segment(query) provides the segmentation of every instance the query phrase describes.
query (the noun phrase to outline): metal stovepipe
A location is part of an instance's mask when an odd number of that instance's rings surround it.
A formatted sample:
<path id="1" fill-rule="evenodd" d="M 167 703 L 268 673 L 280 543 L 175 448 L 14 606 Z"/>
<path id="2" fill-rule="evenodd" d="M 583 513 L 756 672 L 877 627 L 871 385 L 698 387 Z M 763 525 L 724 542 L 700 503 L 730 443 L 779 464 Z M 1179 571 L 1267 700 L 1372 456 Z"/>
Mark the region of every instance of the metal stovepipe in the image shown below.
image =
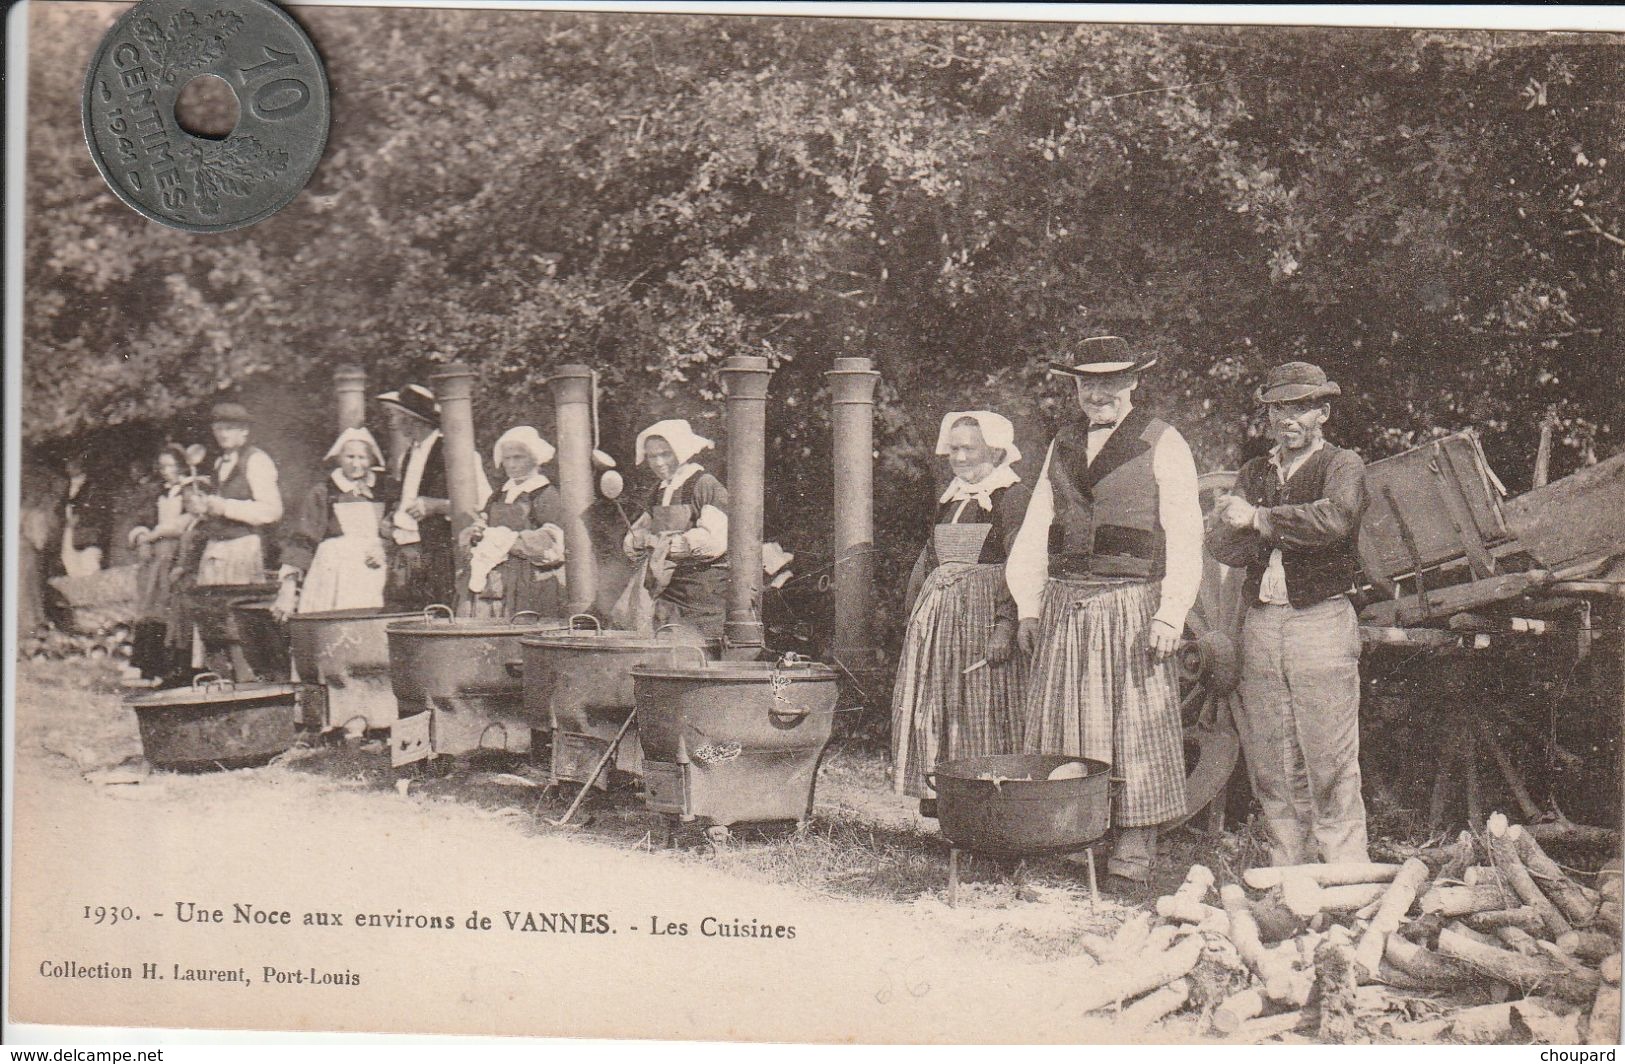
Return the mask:
<path id="1" fill-rule="evenodd" d="M 835 368 L 825 374 L 831 392 L 834 484 L 834 628 L 833 651 L 836 660 L 851 669 L 872 666 L 877 656 L 873 635 L 873 398 L 879 376 L 866 356 L 836 358 Z"/>
<path id="2" fill-rule="evenodd" d="M 473 371 L 466 365 L 454 362 L 432 376 L 434 388 L 441 410 L 440 416 L 452 532 L 454 544 L 454 562 L 459 614 L 467 615 L 471 607 L 465 576 L 469 567 L 469 550 L 462 545 L 462 532 L 473 523 L 473 516 L 479 508 L 474 425 L 472 411 Z"/>
<path id="3" fill-rule="evenodd" d="M 566 556 L 565 569 L 569 614 L 590 613 L 596 600 L 597 574 L 596 557 L 586 521 L 587 512 L 593 503 L 592 464 L 592 370 L 583 364 L 562 365 L 548 381 L 555 399 L 559 484 L 562 501 Z"/>
<path id="4" fill-rule="evenodd" d="M 360 366 L 352 364 L 336 366 L 333 372 L 333 382 L 338 430 L 342 431 L 346 429 L 364 427 L 366 423 L 366 371 Z"/>
<path id="5" fill-rule="evenodd" d="M 752 657 L 766 644 L 759 606 L 762 581 L 762 539 L 765 473 L 765 412 L 769 381 L 773 373 L 765 357 L 736 355 L 725 362 L 720 372 L 727 395 L 729 528 L 728 543 L 729 577 L 724 639 L 729 657 Z"/>

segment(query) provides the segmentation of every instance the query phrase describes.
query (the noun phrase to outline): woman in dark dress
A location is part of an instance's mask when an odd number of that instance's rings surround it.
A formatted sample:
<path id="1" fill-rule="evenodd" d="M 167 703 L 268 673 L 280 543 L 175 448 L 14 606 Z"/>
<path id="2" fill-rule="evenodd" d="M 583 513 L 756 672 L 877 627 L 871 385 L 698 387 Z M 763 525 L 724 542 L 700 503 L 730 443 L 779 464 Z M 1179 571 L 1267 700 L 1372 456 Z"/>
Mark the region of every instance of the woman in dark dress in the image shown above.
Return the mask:
<path id="1" fill-rule="evenodd" d="M 692 626 L 709 638 L 721 638 L 726 607 L 728 523 L 728 493 L 722 482 L 693 459 L 700 451 L 713 447 L 712 441 L 696 434 L 686 419 L 672 419 L 655 423 L 642 431 L 636 439 L 635 462 L 647 465 L 659 480 L 645 511 L 637 518 L 624 540 L 625 553 L 636 563 L 647 560 L 654 626 L 680 622 Z"/>
<path id="2" fill-rule="evenodd" d="M 1011 653 L 1017 626 L 1016 610 L 1004 582 L 1004 565 L 1008 547 L 1022 523 L 1030 493 L 1010 465 L 1020 458 L 1010 421 L 991 411 L 952 412 L 943 418 L 935 453 L 946 457 L 955 476 L 941 497 L 931 540 L 924 545 L 911 577 L 905 611 L 909 619 L 902 646 L 892 708 L 893 785 L 897 792 L 922 798 L 923 810 L 934 797 L 924 778 L 940 760 L 1018 752 L 1025 663 Z"/>
<path id="3" fill-rule="evenodd" d="M 563 590 L 565 553 L 560 492 L 539 469 L 554 456 L 555 449 L 531 426 L 518 426 L 503 433 L 492 452 L 498 468 L 508 476 L 506 482 L 493 493 L 475 525 L 466 533 L 472 546 L 470 588 L 475 595 L 475 615 L 511 617 L 520 612 L 534 612 L 545 618 L 560 618 L 565 600 Z"/>

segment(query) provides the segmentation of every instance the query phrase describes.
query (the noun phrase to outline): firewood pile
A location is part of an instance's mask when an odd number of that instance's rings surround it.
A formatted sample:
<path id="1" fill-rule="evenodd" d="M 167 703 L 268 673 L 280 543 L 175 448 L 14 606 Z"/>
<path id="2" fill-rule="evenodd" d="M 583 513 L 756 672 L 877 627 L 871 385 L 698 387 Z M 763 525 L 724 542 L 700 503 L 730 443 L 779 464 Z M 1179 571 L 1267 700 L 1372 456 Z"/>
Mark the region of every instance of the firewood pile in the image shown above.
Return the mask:
<path id="1" fill-rule="evenodd" d="M 1452 845 L 1417 851 L 1401 863 L 1331 864 L 1253 868 L 1220 889 L 1210 869 L 1195 864 L 1181 887 L 1123 925 L 1113 939 L 1086 935 L 1083 945 L 1099 964 L 1083 990 L 1085 1010 L 1115 1011 L 1119 1022 L 1140 1028 L 1179 1016 L 1191 1034 L 1237 1041 L 1548 1043 L 1617 1044 L 1620 1031 L 1621 864 L 1614 858 L 1586 885 L 1550 857 L 1532 831 L 1496 812 L 1478 835 L 1464 831 Z"/>

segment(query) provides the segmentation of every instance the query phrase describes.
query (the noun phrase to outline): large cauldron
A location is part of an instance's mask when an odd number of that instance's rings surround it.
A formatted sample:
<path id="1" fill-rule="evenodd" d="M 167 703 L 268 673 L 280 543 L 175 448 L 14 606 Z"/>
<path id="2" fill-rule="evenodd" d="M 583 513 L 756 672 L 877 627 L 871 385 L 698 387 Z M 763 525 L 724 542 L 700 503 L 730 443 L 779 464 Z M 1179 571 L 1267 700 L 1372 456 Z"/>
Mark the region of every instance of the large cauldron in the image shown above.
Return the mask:
<path id="1" fill-rule="evenodd" d="M 291 747 L 295 739 L 295 724 L 298 714 L 298 685 L 287 683 L 231 683 L 214 674 L 201 674 L 190 688 L 156 691 L 126 698 L 126 704 L 136 713 L 144 755 L 156 767 L 179 770 L 227 769 L 262 764 Z"/>
<path id="2" fill-rule="evenodd" d="M 391 683 L 389 645 L 386 629 L 391 625 L 422 616 L 414 612 L 384 612 L 374 608 L 298 613 L 289 618 L 287 626 L 293 660 L 301 680 L 323 684 L 327 689 L 326 710 L 321 720 L 303 720 L 305 727 L 317 730 L 354 726 L 369 730 L 389 727 L 397 718 L 397 706 Z"/>
<path id="3" fill-rule="evenodd" d="M 739 823 L 784 820 L 804 821 L 811 816 L 817 767 L 832 731 L 837 695 L 836 673 L 826 665 L 801 661 L 706 661 L 699 650 L 690 648 L 682 665 L 639 665 L 631 670 L 644 752 L 645 799 L 649 809 L 686 821 L 700 820 L 720 828 Z"/>
<path id="4" fill-rule="evenodd" d="M 517 752 L 529 750 L 529 729 L 522 717 L 522 686 L 520 677 L 508 669 L 508 662 L 521 659 L 520 639 L 546 628 L 565 627 L 564 619 L 547 619 L 525 612 L 506 621 L 477 618 L 456 618 L 446 605 L 428 606 L 420 618 L 386 626 L 392 687 L 400 717 L 431 711 L 431 746 L 436 754 L 462 754 L 487 746 Z"/>
<path id="5" fill-rule="evenodd" d="M 966 758 L 940 763 L 928 777 L 937 793 L 937 812 L 941 833 L 955 847 L 995 856 L 1022 857 L 1073 852 L 1087 847 L 1105 835 L 1110 823 L 1109 766 L 1101 762 L 1060 755 L 1013 754 Z M 1052 780 L 1047 775 L 1067 764 L 1083 764 L 1085 775 Z"/>

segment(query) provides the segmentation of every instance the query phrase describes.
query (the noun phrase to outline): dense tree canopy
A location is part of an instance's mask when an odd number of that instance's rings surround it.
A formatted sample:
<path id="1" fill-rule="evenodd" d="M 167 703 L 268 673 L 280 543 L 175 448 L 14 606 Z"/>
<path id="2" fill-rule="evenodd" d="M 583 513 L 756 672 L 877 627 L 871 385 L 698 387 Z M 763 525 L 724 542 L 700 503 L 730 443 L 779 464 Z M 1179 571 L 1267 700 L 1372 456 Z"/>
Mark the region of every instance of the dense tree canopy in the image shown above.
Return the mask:
<path id="1" fill-rule="evenodd" d="M 479 367 L 482 437 L 518 419 L 550 425 L 544 379 L 555 364 L 586 361 L 604 373 L 606 445 L 624 456 L 639 424 L 716 396 L 715 365 L 733 353 L 774 359 L 769 530 L 801 529 L 800 549 L 821 553 L 828 503 L 828 424 L 820 374 L 840 355 L 871 355 L 882 372 L 878 517 L 888 587 L 911 554 L 930 512 L 936 418 L 974 403 L 1014 415 L 1033 456 L 1067 400 L 1042 367 L 1078 336 L 1113 331 L 1162 356 L 1147 397 L 1189 435 L 1205 468 L 1233 465 L 1255 412 L 1251 392 L 1266 365 L 1291 357 L 1320 361 L 1346 388 L 1330 431 L 1374 459 L 1431 435 L 1476 425 L 1509 488 L 1527 487 L 1540 417 L 1550 407 L 1562 418 L 1554 474 L 1618 449 L 1620 287 L 1625 221 L 1618 180 L 1620 48 L 1595 36 L 609 15 L 435 10 L 297 9 L 328 62 L 336 115 L 327 155 L 307 192 L 275 217 L 239 233 L 196 237 L 148 223 L 112 197 L 87 158 L 77 120 L 80 79 L 91 49 L 121 6 L 40 4 L 32 10 L 24 432 L 36 444 L 109 426 L 169 425 L 227 389 L 325 390 L 332 364 L 359 361 L 382 381 L 458 359 Z"/>

